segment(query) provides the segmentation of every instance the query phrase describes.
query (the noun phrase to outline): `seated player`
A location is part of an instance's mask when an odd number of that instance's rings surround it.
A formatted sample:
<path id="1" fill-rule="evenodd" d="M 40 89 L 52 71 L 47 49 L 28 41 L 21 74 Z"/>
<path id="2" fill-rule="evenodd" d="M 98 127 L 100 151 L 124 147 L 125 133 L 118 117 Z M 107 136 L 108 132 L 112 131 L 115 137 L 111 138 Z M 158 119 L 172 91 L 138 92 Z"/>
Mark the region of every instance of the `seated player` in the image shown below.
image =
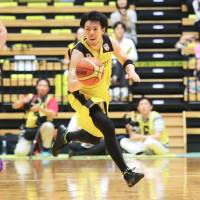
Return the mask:
<path id="1" fill-rule="evenodd" d="M 41 138 L 42 148 L 41 150 L 43 155 L 50 155 L 50 150 L 55 132 L 54 124 L 52 122 L 56 115 L 58 111 L 58 107 L 57 103 L 54 98 L 49 94 L 50 86 L 48 79 L 42 78 L 37 80 L 36 87 L 37 94 L 30 94 L 27 96 L 23 96 L 13 104 L 13 109 L 24 109 L 26 112 L 26 119 L 25 126 L 22 131 L 22 136 L 20 137 L 15 149 L 15 155 L 27 155 L 30 153 L 33 140 L 34 140 L 38 131 L 40 131 L 40 137 L 37 139 Z"/>
<path id="2" fill-rule="evenodd" d="M 169 141 L 168 136 L 165 131 L 164 122 L 161 116 L 158 112 L 154 111 L 152 111 L 153 107 L 150 100 L 146 98 L 142 98 L 139 102 L 137 107 L 139 114 L 137 115 L 136 122 L 138 123 L 132 123 L 129 121 L 126 125 L 127 132 L 129 133 L 130 137 L 131 138 L 122 138 L 120 142 L 120 146 L 129 153 L 136 154 L 138 154 L 144 152 L 148 154 L 162 155 L 167 153 L 169 152 L 168 145 Z"/>

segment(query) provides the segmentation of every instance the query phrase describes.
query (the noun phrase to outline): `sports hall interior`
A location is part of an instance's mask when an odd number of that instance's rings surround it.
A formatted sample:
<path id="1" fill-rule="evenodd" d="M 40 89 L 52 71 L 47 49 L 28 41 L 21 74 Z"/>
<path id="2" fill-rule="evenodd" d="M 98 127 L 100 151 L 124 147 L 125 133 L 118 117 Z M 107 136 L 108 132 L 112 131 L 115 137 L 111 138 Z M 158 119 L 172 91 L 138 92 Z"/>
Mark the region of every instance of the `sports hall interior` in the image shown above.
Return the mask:
<path id="1" fill-rule="evenodd" d="M 124 127 L 123 117 L 125 113 L 133 114 L 136 110 L 138 98 L 146 97 L 151 99 L 155 110 L 162 114 L 170 140 L 170 153 L 165 156 L 148 156 L 140 155 L 136 156 L 124 155 L 128 163 L 144 170 L 146 177 L 144 181 L 131 189 L 125 185 L 109 156 L 88 156 L 69 159 L 67 155 L 62 155 L 57 158 L 37 156 L 33 156 L 31 160 L 27 157 L 18 158 L 12 154 L 0 155 L 0 157 L 4 162 L 4 168 L 0 174 L 0 199 L 10 200 L 15 194 L 17 199 L 74 199 L 78 200 L 115 199 L 142 199 L 146 200 L 155 199 L 199 199 L 197 186 L 199 182 L 200 133 L 200 90 L 197 78 L 194 74 L 196 70 L 195 43 L 199 38 L 199 33 L 195 26 L 195 15 L 189 13 L 186 3 L 181 0 L 136 0 L 130 2 L 130 7 L 138 13 L 136 27 L 138 40 L 137 47 L 138 59 L 135 63 L 136 71 L 141 76 L 141 83 L 137 84 L 129 81 L 129 97 L 127 101 L 119 102 L 111 101 L 109 109 L 109 117 L 113 120 L 117 134 L 127 133 Z M 75 40 L 75 34 L 80 22 L 81 15 L 92 10 L 102 12 L 109 18 L 111 13 L 116 10 L 116 1 L 81 1 L 49 0 L 0 0 L 0 19 L 7 28 L 8 34 L 6 46 L 0 53 L 0 137 L 2 141 L 6 134 L 19 135 L 19 127 L 24 119 L 24 112 L 20 110 L 12 110 L 12 103 L 18 99 L 20 94 L 27 94 L 34 91 L 36 81 L 41 75 L 45 75 L 50 80 L 51 88 L 51 93 L 56 99 L 59 105 L 59 112 L 54 121 L 57 127 L 61 124 L 68 124 L 73 112 L 67 101 L 65 78 L 63 74 L 68 66 L 63 60 L 65 59 L 68 45 Z M 192 35 L 195 39 L 187 43 L 183 50 L 177 49 L 175 45 L 180 39 Z M 24 68 L 17 70 L 15 66 L 16 62 L 33 63 L 34 68 Z M 113 31 L 109 20 L 108 34 L 112 35 Z M 191 89 L 191 82 L 194 82 L 194 90 Z"/>

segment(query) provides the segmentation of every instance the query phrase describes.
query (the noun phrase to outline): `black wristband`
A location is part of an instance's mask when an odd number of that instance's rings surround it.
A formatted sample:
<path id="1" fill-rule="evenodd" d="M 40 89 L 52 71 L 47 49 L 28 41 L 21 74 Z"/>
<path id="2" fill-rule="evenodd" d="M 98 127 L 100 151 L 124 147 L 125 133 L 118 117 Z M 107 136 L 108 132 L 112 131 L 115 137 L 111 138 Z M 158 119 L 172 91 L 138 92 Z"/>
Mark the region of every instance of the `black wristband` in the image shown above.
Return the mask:
<path id="1" fill-rule="evenodd" d="M 133 64 L 133 61 L 129 59 L 127 59 L 124 63 L 123 65 L 125 69 L 128 64 Z"/>

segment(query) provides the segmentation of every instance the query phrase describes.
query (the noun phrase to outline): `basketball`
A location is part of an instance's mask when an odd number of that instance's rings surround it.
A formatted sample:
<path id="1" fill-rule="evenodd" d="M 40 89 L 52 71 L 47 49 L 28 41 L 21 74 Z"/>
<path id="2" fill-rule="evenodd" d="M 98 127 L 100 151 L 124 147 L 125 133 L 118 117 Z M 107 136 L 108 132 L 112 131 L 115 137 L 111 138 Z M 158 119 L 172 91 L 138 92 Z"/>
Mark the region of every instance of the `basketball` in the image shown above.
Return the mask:
<path id="1" fill-rule="evenodd" d="M 85 86 L 94 86 L 98 84 L 102 79 L 104 74 L 104 67 L 101 62 L 96 59 L 97 58 L 92 57 L 88 57 L 86 58 L 82 58 L 78 63 L 76 67 L 76 71 L 77 79 Z"/>

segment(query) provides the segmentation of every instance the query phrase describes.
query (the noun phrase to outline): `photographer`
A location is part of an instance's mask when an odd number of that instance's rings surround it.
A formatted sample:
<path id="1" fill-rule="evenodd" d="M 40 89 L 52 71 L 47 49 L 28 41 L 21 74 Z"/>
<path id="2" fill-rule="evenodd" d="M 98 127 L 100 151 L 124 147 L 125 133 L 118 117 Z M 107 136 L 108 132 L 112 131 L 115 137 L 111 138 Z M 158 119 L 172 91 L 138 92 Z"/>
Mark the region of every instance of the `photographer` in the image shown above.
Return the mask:
<path id="1" fill-rule="evenodd" d="M 35 138 L 37 131 L 40 131 L 40 136 L 37 141 L 41 141 L 42 145 L 41 150 L 43 155 L 49 155 L 52 142 L 54 136 L 55 130 L 54 126 L 52 122 L 56 115 L 58 111 L 58 104 L 52 96 L 48 94 L 50 89 L 50 83 L 48 79 L 42 78 L 37 80 L 36 85 L 36 94 L 30 94 L 26 96 L 22 95 L 13 105 L 13 109 L 24 109 L 26 112 L 26 118 L 25 127 L 23 128 L 22 135 L 19 139 L 15 149 L 15 155 L 28 155 L 30 152 L 32 143 Z"/>
<path id="2" fill-rule="evenodd" d="M 136 122 L 132 122 L 130 118 L 125 117 L 125 126 L 127 131 L 129 135 L 129 138 L 122 138 L 120 142 L 120 146 L 129 153 L 136 154 L 144 153 L 149 155 L 163 155 L 169 152 L 168 146 L 168 142 L 169 142 L 168 136 L 165 131 L 164 122 L 161 116 L 158 112 L 154 111 L 152 111 L 153 107 L 151 102 L 150 100 L 146 98 L 142 98 L 139 102 L 137 108 L 139 113 L 136 118 Z"/>

